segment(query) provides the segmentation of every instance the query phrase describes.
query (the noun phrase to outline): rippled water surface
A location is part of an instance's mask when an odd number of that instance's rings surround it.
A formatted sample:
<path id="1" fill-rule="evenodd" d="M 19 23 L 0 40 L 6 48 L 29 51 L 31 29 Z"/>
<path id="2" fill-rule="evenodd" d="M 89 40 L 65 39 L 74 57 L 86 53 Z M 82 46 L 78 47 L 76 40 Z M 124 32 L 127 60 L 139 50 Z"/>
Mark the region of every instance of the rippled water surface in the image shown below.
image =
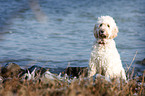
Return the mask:
<path id="1" fill-rule="evenodd" d="M 145 66 L 138 64 L 137 61 L 142 61 L 145 57 L 145 0 L 40 0 L 38 3 L 37 0 L 0 0 L 0 61 L 1 65 L 5 64 L 9 62 L 14 62 L 18 64 L 23 67 L 32 66 L 33 64 L 38 65 L 43 67 L 60 68 L 65 68 L 68 66 L 83 67 L 87 67 L 91 50 L 91 47 L 94 41 L 93 32 L 93 28 L 98 16 L 105 15 L 109 15 L 113 17 L 116 21 L 117 25 L 119 28 L 119 33 L 117 38 L 115 38 L 118 50 L 121 56 L 124 67 L 131 64 L 132 60 L 135 55 L 137 50 L 137 54 L 132 66 L 140 70 L 144 70 Z"/>

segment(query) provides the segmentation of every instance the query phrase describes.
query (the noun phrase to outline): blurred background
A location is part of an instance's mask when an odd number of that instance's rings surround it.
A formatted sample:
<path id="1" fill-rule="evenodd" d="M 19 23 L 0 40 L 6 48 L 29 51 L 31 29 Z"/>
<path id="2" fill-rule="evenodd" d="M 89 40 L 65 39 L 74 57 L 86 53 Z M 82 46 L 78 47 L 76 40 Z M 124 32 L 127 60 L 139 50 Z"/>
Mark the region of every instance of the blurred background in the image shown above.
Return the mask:
<path id="1" fill-rule="evenodd" d="M 122 60 L 123 66 L 126 68 L 130 65 L 137 51 L 136 57 L 132 65 L 138 74 L 145 69 L 145 65 L 142 65 L 141 62 L 145 57 L 145 0 L 38 0 L 0 0 L 0 62 L 1 66 L 2 66 L 9 62 L 13 62 L 19 65 L 24 68 L 29 67 L 33 65 L 38 65 L 42 67 L 57 68 L 66 68 L 67 66 L 74 67 L 87 67 L 88 65 L 91 50 L 93 43 L 95 39 L 93 35 L 93 28 L 95 24 L 98 17 L 104 15 L 108 15 L 112 16 L 115 20 L 119 29 L 119 33 L 117 38 L 115 38 L 116 44 Z"/>

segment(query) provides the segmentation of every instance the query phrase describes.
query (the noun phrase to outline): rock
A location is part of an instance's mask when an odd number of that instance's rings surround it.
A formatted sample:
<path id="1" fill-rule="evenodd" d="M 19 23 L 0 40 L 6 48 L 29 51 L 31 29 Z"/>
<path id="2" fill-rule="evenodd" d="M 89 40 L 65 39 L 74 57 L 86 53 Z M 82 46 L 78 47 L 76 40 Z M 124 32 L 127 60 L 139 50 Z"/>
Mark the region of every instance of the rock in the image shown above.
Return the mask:
<path id="1" fill-rule="evenodd" d="M 19 74 L 24 71 L 23 70 L 23 69 L 20 68 L 20 66 L 14 63 L 9 63 L 7 64 L 3 67 L 1 69 L 1 76 L 5 78 L 10 77 L 16 76 L 17 78 L 18 74 Z"/>
<path id="2" fill-rule="evenodd" d="M 145 58 L 144 58 L 141 63 L 141 64 L 145 65 Z"/>
<path id="3" fill-rule="evenodd" d="M 49 71 L 52 73 L 59 74 L 60 73 L 64 74 L 65 72 L 65 68 L 64 68 L 58 67 L 60 68 L 49 68 Z"/>
<path id="4" fill-rule="evenodd" d="M 4 77 L 0 76 L 0 85 L 3 81 L 3 78 Z"/>
<path id="5" fill-rule="evenodd" d="M 136 65 L 137 64 L 145 65 L 145 58 L 142 60 L 136 61 Z"/>
<path id="6" fill-rule="evenodd" d="M 34 71 L 35 69 L 35 72 L 40 74 L 41 76 L 45 71 L 46 73 L 46 69 L 36 65 L 31 66 L 33 67 L 28 68 L 28 69 L 30 73 Z"/>
<path id="7" fill-rule="evenodd" d="M 71 80 L 70 76 L 66 75 L 68 74 L 62 75 L 62 73 L 59 73 L 59 75 L 57 74 L 51 73 L 51 72 L 47 70 L 42 76 L 41 78 L 40 78 L 43 83 L 46 84 L 51 84 L 49 83 L 58 84 L 60 85 L 66 83 L 70 83 L 75 80 L 76 80 L 76 78 L 72 78 Z"/>
<path id="8" fill-rule="evenodd" d="M 41 76 L 41 75 L 47 71 L 46 69 L 36 65 L 33 65 L 33 66 L 25 70 L 21 75 L 21 77 L 23 77 L 25 79 L 29 80 L 34 79 L 34 78 L 39 76 L 40 78 Z"/>
<path id="9" fill-rule="evenodd" d="M 58 77 L 57 75 L 53 74 L 49 71 L 47 71 L 42 75 L 41 80 L 44 84 L 51 83 L 57 83 L 59 81 L 60 82 L 61 81 Z"/>
<path id="10" fill-rule="evenodd" d="M 88 68 L 86 67 L 68 67 L 67 69 L 66 67 L 65 73 L 71 77 L 79 77 L 81 75 L 85 77 L 88 75 Z"/>

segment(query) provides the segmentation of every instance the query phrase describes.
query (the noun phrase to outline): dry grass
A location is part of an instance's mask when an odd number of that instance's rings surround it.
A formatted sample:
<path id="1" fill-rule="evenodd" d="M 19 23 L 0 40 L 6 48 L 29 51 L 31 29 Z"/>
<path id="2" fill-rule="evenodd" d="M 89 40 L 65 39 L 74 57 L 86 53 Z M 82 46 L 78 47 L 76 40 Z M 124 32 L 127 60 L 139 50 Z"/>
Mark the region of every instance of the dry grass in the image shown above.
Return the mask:
<path id="1" fill-rule="evenodd" d="M 98 78 L 94 80 L 92 79 L 83 79 L 83 77 L 81 77 L 75 80 L 70 83 L 64 82 L 55 82 L 43 83 L 40 79 L 34 80 L 22 80 L 21 78 L 17 77 L 12 77 L 14 78 L 4 80 L 0 85 L 0 96 L 130 96 L 134 95 L 141 96 L 145 96 L 145 85 L 144 81 L 145 71 L 142 76 L 135 79 L 132 79 L 130 80 L 126 83 L 121 80 L 120 79 L 120 83 L 116 83 L 119 81 L 115 80 L 112 80 L 112 82 L 109 82 L 102 78 Z"/>

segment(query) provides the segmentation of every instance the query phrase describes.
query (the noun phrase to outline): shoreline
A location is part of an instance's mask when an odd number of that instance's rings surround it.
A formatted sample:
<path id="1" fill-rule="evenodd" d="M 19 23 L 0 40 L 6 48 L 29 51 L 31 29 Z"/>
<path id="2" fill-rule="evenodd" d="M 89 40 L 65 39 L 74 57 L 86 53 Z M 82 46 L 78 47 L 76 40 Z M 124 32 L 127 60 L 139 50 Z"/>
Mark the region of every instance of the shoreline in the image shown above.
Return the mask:
<path id="1" fill-rule="evenodd" d="M 86 77 L 87 71 L 86 67 L 79 68 L 75 67 L 69 67 L 64 70 L 60 75 L 49 72 L 49 69 L 46 69 L 35 65 L 25 70 L 20 68 L 20 66 L 14 63 L 10 63 L 5 66 L 6 67 L 1 68 L 0 78 L 0 82 L 1 86 L 0 87 L 0 95 L 3 96 L 43 96 L 73 96 L 89 96 L 87 95 L 94 96 L 100 95 L 107 96 L 111 96 L 116 95 L 114 96 L 126 95 L 130 95 L 141 96 L 145 95 L 145 82 L 144 84 L 145 76 L 145 69 L 143 75 L 138 77 L 139 76 L 132 77 L 131 73 L 129 74 L 130 78 L 126 81 L 116 79 L 112 79 L 111 81 L 106 80 L 103 76 L 97 76 L 94 78 L 88 78 Z M 65 75 L 66 72 L 69 75 Z M 20 74 L 24 73 L 23 74 L 23 75 Z"/>

